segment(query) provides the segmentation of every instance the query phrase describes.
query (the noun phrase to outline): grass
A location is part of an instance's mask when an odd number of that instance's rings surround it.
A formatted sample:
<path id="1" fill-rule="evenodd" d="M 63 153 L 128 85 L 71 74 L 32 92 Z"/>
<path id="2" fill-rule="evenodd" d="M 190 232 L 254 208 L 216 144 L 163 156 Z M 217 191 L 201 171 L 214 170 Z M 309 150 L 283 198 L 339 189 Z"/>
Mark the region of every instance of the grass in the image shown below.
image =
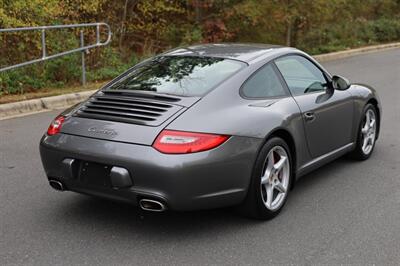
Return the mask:
<path id="1" fill-rule="evenodd" d="M 65 94 L 98 89 L 108 81 L 103 81 L 101 82 L 96 82 L 88 83 L 84 88 L 82 85 L 78 84 L 73 85 L 61 88 L 46 88 L 38 90 L 33 92 L 29 92 L 22 94 L 8 94 L 0 96 L 0 104 L 22 101 L 32 99 L 45 97 L 54 96 Z"/>
<path id="2" fill-rule="evenodd" d="M 72 85 L 68 85 L 64 87 L 53 87 L 43 88 L 37 89 L 33 91 L 29 91 L 22 93 L 17 93 L 1 94 L 1 88 L 0 91 L 0 104 L 22 101 L 32 99 L 46 97 L 78 92 L 98 89 L 109 81 L 100 81 L 98 82 L 88 82 L 86 86 L 84 87 L 78 83 Z M 325 53 L 332 52 L 340 51 L 354 48 L 365 47 L 367 43 L 358 43 L 358 45 L 339 46 L 331 45 L 321 46 L 316 49 L 309 51 L 310 54 L 317 55 Z M 114 77 L 118 74 L 113 72 L 111 73 L 107 73 L 99 76 L 109 80 L 110 77 Z M 375 42 L 369 42 L 367 46 L 373 44 L 384 43 L 388 42 Z M 124 66 L 124 68 L 116 72 L 124 72 L 122 71 L 128 67 Z M 105 71 L 109 71 L 109 69 L 105 69 Z"/>

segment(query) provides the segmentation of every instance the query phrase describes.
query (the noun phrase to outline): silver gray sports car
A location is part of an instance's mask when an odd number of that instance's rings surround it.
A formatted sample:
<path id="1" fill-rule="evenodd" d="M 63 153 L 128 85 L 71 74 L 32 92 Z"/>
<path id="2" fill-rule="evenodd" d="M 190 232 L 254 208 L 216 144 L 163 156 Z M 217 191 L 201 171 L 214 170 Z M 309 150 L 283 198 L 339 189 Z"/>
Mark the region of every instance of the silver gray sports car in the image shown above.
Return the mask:
<path id="1" fill-rule="evenodd" d="M 296 179 L 328 162 L 348 153 L 354 158 L 365 161 L 371 154 L 379 134 L 381 106 L 375 90 L 365 85 L 351 84 L 343 77 L 331 75 L 309 55 L 294 48 L 266 45 L 244 44 L 208 44 L 175 49 L 139 63 L 106 85 L 87 100 L 66 110 L 52 122 L 40 143 L 40 152 L 44 168 L 51 186 L 60 191 L 67 190 L 129 202 L 149 211 L 188 210 L 235 206 L 243 213 L 254 218 L 268 219 L 277 215 L 284 205 Z"/>

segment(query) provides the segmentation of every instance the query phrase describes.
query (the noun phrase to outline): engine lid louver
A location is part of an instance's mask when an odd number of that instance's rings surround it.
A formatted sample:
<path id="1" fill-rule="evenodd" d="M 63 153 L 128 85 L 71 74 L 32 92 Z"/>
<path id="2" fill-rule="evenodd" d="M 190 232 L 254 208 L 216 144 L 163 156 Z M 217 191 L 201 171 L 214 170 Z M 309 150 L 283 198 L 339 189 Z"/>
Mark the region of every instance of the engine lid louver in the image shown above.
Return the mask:
<path id="1" fill-rule="evenodd" d="M 101 92 L 94 95 L 81 106 L 74 115 L 74 116 L 101 120 L 114 121 L 126 123 L 146 125 L 149 126 L 158 126 L 182 108 L 181 106 L 170 103 L 172 101 L 166 101 L 154 100 L 146 98 L 134 97 L 126 95 L 113 93 Z M 179 98 L 171 98 L 175 101 L 179 101 Z"/>

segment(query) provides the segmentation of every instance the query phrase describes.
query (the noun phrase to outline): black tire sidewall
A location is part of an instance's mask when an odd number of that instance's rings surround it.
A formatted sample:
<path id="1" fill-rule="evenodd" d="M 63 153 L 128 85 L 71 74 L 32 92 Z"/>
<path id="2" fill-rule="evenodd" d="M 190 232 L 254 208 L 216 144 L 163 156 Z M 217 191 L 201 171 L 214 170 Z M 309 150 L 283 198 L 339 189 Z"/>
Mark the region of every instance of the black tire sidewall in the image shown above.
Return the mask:
<path id="1" fill-rule="evenodd" d="M 274 217 L 281 211 L 285 204 L 287 200 L 289 191 L 291 186 L 293 173 L 292 158 L 289 147 L 284 140 L 278 137 L 272 137 L 267 141 L 261 149 L 255 163 L 254 169 L 253 170 L 251 184 L 249 190 L 249 195 L 252 199 L 251 201 L 253 206 L 247 206 L 253 210 L 253 216 L 262 219 L 269 219 Z M 261 178 L 267 156 L 271 149 L 277 146 L 283 147 L 286 152 L 288 156 L 290 168 L 290 174 L 289 179 L 288 190 L 285 198 L 282 204 L 279 209 L 272 211 L 267 209 L 262 199 L 261 192 L 260 178 Z"/>
<path id="2" fill-rule="evenodd" d="M 374 112 L 376 119 L 376 130 L 378 133 L 379 119 L 375 106 L 371 104 L 367 104 L 364 108 L 363 110 L 362 117 L 361 117 L 358 129 L 357 141 L 356 146 L 354 153 L 354 154 L 357 159 L 364 160 L 368 159 L 370 157 L 374 150 L 376 142 L 376 136 L 373 146 L 371 150 L 368 154 L 365 154 L 362 149 L 362 145 L 363 137 L 361 130 L 362 130 L 364 120 L 366 116 L 366 114 L 368 110 L 372 110 Z"/>

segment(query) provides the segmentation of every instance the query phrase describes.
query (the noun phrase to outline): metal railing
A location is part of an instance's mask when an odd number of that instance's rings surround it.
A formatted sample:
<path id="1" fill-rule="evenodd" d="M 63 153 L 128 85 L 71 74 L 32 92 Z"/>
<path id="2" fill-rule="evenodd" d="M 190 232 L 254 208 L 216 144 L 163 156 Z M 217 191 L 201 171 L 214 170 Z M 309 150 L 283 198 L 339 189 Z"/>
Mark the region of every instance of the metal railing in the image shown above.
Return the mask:
<path id="1" fill-rule="evenodd" d="M 110 43 L 112 35 L 112 33 L 109 25 L 105 23 L 87 23 L 85 24 L 57 25 L 53 26 L 24 27 L 18 28 L 0 29 L 0 34 L 5 33 L 25 31 L 41 31 L 42 53 L 42 57 L 40 58 L 13 65 L 1 68 L 0 67 L 0 72 L 1 72 L 21 67 L 40 62 L 52 59 L 70 54 L 77 52 L 82 52 L 82 82 L 84 86 L 86 82 L 85 59 L 85 53 L 89 49 L 104 46 Z M 46 43 L 46 30 L 64 29 L 83 28 L 87 28 L 89 27 L 96 27 L 96 43 L 85 46 L 84 41 L 84 34 L 82 29 L 80 32 L 80 47 L 78 48 L 50 55 L 47 54 Z M 102 42 L 101 39 L 100 27 L 105 27 L 107 31 L 107 39 Z"/>

